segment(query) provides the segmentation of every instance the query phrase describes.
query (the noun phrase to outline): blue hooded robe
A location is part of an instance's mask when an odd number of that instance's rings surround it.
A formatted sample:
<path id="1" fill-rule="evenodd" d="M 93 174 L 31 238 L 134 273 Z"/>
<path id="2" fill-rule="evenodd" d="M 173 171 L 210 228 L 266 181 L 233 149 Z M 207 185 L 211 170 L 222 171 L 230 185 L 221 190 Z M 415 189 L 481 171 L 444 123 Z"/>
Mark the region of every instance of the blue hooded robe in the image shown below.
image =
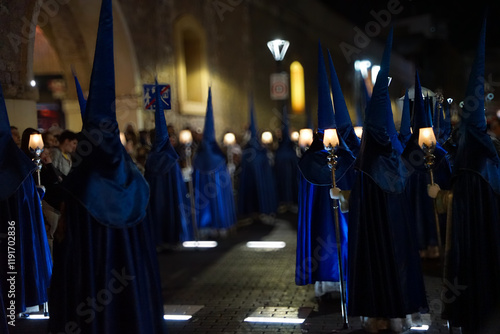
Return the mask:
<path id="1" fill-rule="evenodd" d="M 17 147 L 12 138 L 3 92 L 0 85 L 0 180 L 1 184 L 0 191 L 0 255 L 0 282 L 4 307 L 11 307 L 11 301 L 15 301 L 15 308 L 14 315 L 26 311 L 27 306 L 37 306 L 48 301 L 48 289 L 52 272 L 52 261 L 46 233 L 39 194 L 32 173 L 36 168 L 32 161 Z M 10 284 L 7 279 L 15 276 L 15 298 L 9 298 Z M 9 262 L 8 255 L 12 254 L 13 258 Z M 7 310 L 3 308 L 0 312 L 0 320 L 2 313 Z M 13 314 L 9 310 L 9 315 Z"/>
<path id="2" fill-rule="evenodd" d="M 399 154 L 393 147 L 387 130 L 388 110 L 390 106 L 388 95 L 388 76 L 392 43 L 392 28 L 384 52 L 381 66 L 370 102 L 365 113 L 365 121 L 360 153 L 356 160 L 357 176 L 349 200 L 348 302 L 348 315 L 356 316 L 392 318 L 403 318 L 407 315 L 427 308 L 427 304 L 418 251 L 414 238 L 414 232 L 409 221 L 410 216 L 409 203 L 404 191 L 407 172 Z"/>
<path id="3" fill-rule="evenodd" d="M 446 299 L 443 318 L 448 319 L 453 327 L 461 327 L 464 334 L 485 332 L 490 322 L 497 319 L 500 303 L 500 159 L 490 138 L 486 132 L 486 123 L 484 111 L 484 86 L 485 40 L 486 20 L 484 20 L 474 63 L 470 74 L 459 132 L 458 148 L 453 169 L 452 186 L 452 236 L 448 270 L 445 279 L 454 290 L 446 289 L 443 295 Z M 494 330 L 498 331 L 498 321 Z"/>
<path id="4" fill-rule="evenodd" d="M 310 147 L 303 155 L 299 162 L 299 202 L 295 283 L 299 285 L 313 284 L 317 282 L 339 282 L 339 272 L 333 203 L 330 197 L 330 189 L 332 185 L 332 173 L 327 164 L 328 153 L 323 144 L 323 130 L 336 128 L 335 118 L 321 45 L 319 45 L 318 68 L 318 130 Z M 339 137 L 339 146 L 336 151 L 338 158 L 337 168 L 335 172 L 337 186 L 342 189 L 347 190 L 351 188 L 354 177 L 353 165 L 355 158 L 340 135 Z M 347 216 L 338 209 L 342 258 L 344 267 L 347 262 Z M 344 97 L 337 95 L 339 99 Z"/>
<path id="5" fill-rule="evenodd" d="M 212 102 L 211 89 L 209 89 L 206 114 L 204 127 L 203 138 L 197 150 L 193 159 L 193 184 L 195 193 L 196 213 L 197 224 L 200 229 L 207 229 L 226 230 L 233 226 L 236 220 L 236 216 L 235 209 L 231 178 L 226 165 L 226 159 L 224 154 L 216 142 L 215 135 L 214 120 Z"/>
<path id="6" fill-rule="evenodd" d="M 164 333 L 163 306 L 158 265 L 155 248 L 146 214 L 149 197 L 149 186 L 121 144 L 115 110 L 115 89 L 113 51 L 113 24 L 111 0 L 102 0 L 90 90 L 83 121 L 82 135 L 76 151 L 76 160 L 63 185 L 68 192 L 62 211 L 62 220 L 59 226 L 64 229 L 64 238 L 54 245 L 54 271 L 51 283 L 49 305 L 50 312 L 49 331 L 56 333 L 66 332 L 69 326 L 74 331 L 80 330 L 84 333 L 132 333 L 137 334 Z"/>
<path id="7" fill-rule="evenodd" d="M 267 154 L 267 150 L 260 144 L 257 132 L 253 104 L 251 102 L 250 111 L 250 139 L 244 147 L 242 151 L 241 165 L 241 171 L 239 175 L 238 208 L 238 214 L 245 215 L 256 213 L 271 214 L 276 212 L 277 206 L 276 181 Z"/>
<path id="8" fill-rule="evenodd" d="M 193 228 L 191 220 L 191 208 L 186 186 L 183 180 L 179 164 L 177 163 L 178 155 L 171 145 L 166 125 L 165 117 L 161 101 L 160 87 L 156 84 L 156 88 L 155 99 L 156 103 L 155 118 L 155 132 L 156 134 L 152 149 L 148 156 L 145 167 L 145 177 L 149 184 L 150 194 L 149 209 L 152 232 L 157 246 L 164 244 L 175 245 L 181 242 L 193 239 Z"/>

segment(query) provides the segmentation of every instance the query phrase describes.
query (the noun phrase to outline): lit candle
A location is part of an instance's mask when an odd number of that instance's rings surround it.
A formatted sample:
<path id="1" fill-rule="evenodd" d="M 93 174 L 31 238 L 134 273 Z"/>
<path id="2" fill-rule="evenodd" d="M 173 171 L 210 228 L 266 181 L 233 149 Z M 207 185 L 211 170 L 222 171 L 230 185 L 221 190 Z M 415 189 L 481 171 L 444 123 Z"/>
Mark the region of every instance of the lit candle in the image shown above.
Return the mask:
<path id="1" fill-rule="evenodd" d="M 38 149 L 43 150 L 44 146 L 41 134 L 31 134 L 30 137 L 29 144 L 29 148 L 34 151 L 35 151 Z"/>
<path id="2" fill-rule="evenodd" d="M 120 140 L 123 146 L 126 146 L 126 137 L 124 133 L 122 132 L 120 132 Z"/>
<path id="3" fill-rule="evenodd" d="M 426 147 L 429 148 L 435 147 L 436 143 L 436 139 L 432 127 L 427 127 L 425 128 L 420 128 L 419 133 L 419 146 L 422 148 Z"/>
<path id="4" fill-rule="evenodd" d="M 362 138 L 363 128 L 362 126 L 358 126 L 354 127 L 354 129 L 356 136 L 360 139 Z"/>
<path id="5" fill-rule="evenodd" d="M 336 129 L 326 129 L 324 132 L 323 142 L 326 149 L 330 147 L 334 148 L 339 145 L 339 141 Z"/>
<path id="6" fill-rule="evenodd" d="M 223 141 L 224 145 L 228 146 L 236 144 L 235 143 L 235 135 L 232 133 L 225 133 Z"/>
<path id="7" fill-rule="evenodd" d="M 191 144 L 193 140 L 191 131 L 189 130 L 181 130 L 179 134 L 179 142 L 182 144 L 186 145 Z"/>
<path id="8" fill-rule="evenodd" d="M 299 141 L 300 135 L 298 131 L 295 131 L 291 133 L 291 137 L 292 141 L 297 142 Z"/>
<path id="9" fill-rule="evenodd" d="M 264 131 L 261 136 L 261 140 L 263 144 L 271 144 L 273 141 L 273 137 L 271 132 L 267 131 Z"/>
<path id="10" fill-rule="evenodd" d="M 313 133 L 312 129 L 306 128 L 302 129 L 301 129 L 299 133 L 299 146 L 303 148 L 308 147 L 312 144 L 313 138 Z"/>

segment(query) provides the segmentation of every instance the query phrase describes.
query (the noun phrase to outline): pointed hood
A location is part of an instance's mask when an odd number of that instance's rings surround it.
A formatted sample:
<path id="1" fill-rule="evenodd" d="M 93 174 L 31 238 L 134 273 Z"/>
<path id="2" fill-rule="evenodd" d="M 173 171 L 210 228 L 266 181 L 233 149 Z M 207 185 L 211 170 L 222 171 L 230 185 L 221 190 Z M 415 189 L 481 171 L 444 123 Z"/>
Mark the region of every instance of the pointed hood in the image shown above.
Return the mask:
<path id="1" fill-rule="evenodd" d="M 389 193 L 399 193 L 404 191 L 406 170 L 400 158 L 400 153 L 393 148 L 388 132 L 388 113 L 391 109 L 388 88 L 388 78 L 390 63 L 390 55 L 392 47 L 392 40 L 393 32 L 391 27 L 386 43 L 381 63 L 381 68 L 376 81 L 370 101 L 366 110 L 362 141 L 359 155 L 356 164 L 357 168 L 371 177 L 380 188 Z"/>
<path id="2" fill-rule="evenodd" d="M 83 120 L 84 116 L 86 108 L 87 101 L 85 98 L 80 84 L 75 71 L 73 68 L 72 71 L 74 78 L 76 90 L 80 107 L 80 109 L 82 118 Z"/>
<path id="3" fill-rule="evenodd" d="M 392 110 L 392 105 L 388 94 L 387 96 L 387 115 L 386 113 L 387 121 L 387 132 L 388 134 L 394 150 L 396 150 L 400 155 L 403 151 L 403 147 L 399 139 L 399 136 L 396 129 L 394 122 L 394 118 Z"/>
<path id="4" fill-rule="evenodd" d="M 416 71 L 415 76 L 415 81 L 414 114 L 413 132 L 418 136 L 419 128 L 432 127 L 432 123 L 431 118 L 429 114 L 429 102 L 425 103 L 422 95 L 422 91 L 418 71 Z"/>
<path id="5" fill-rule="evenodd" d="M 209 88 L 208 94 L 207 107 L 202 141 L 193 159 L 193 167 L 201 172 L 208 173 L 225 166 L 226 159 L 224 154 L 217 143 L 215 135 L 215 131 L 213 111 L 211 88 Z"/>
<path id="6" fill-rule="evenodd" d="M 287 107 L 286 105 L 283 106 L 282 115 L 282 136 L 281 143 L 291 143 L 290 133 L 289 128 L 289 123 Z"/>
<path id="7" fill-rule="evenodd" d="M 328 56 L 330 71 L 331 92 L 332 92 L 336 124 L 338 129 L 352 128 L 352 124 L 344 97 L 333 62 L 330 52 L 328 50 Z"/>
<path id="8" fill-rule="evenodd" d="M 254 104 L 253 100 L 253 96 L 250 96 L 249 100 L 250 108 L 250 122 L 249 129 L 251 138 L 257 138 L 257 130 L 255 118 Z"/>
<path id="9" fill-rule="evenodd" d="M 159 86 L 157 80 L 155 79 L 155 139 L 152 150 L 159 152 L 165 152 L 172 158 L 176 160 L 178 159 L 178 154 L 172 146 L 170 140 L 166 123 L 165 114 L 163 107 L 163 103 L 161 103 L 161 86 Z"/>
<path id="10" fill-rule="evenodd" d="M 162 103 L 161 102 L 161 88 L 158 84 L 157 80 L 155 78 L 155 93 L 154 98 L 155 108 L 155 140 L 152 149 L 148 156 L 145 167 L 145 174 L 164 174 L 168 173 L 178 160 L 178 155 L 174 148 L 171 145 L 168 132 Z"/>
<path id="11" fill-rule="evenodd" d="M 467 95 L 464 101 L 461 120 L 461 135 L 459 139 L 457 153 L 455 159 L 454 174 L 457 175 L 463 172 L 475 172 L 481 175 L 485 181 L 489 183 L 493 190 L 500 195 L 500 159 L 490 137 L 486 132 L 486 122 L 484 108 L 484 82 L 485 48 L 486 19 L 484 19 L 475 58 L 469 78 L 467 89 Z"/>
<path id="12" fill-rule="evenodd" d="M 248 131 L 250 132 L 250 137 L 248 141 L 245 145 L 245 148 L 251 147 L 252 149 L 257 150 L 265 150 L 265 148 L 261 145 L 260 140 L 257 129 L 254 106 L 253 97 L 253 95 L 249 95 L 249 110 L 250 122 Z"/>
<path id="13" fill-rule="evenodd" d="M 309 108 L 307 108 L 306 111 L 306 128 L 313 129 L 314 129 L 314 127 L 311 112 Z"/>
<path id="14" fill-rule="evenodd" d="M 330 88 L 329 84 L 322 50 L 321 43 L 318 43 L 318 130 L 322 133 L 325 129 L 336 128 L 336 124 L 330 92 Z"/>
<path id="15" fill-rule="evenodd" d="M 331 172 L 328 166 L 327 161 L 328 152 L 325 149 L 323 143 L 323 134 L 325 129 L 336 128 L 335 116 L 331 99 L 330 90 L 321 46 L 319 43 L 318 72 L 318 133 L 314 134 L 314 139 L 311 145 L 299 161 L 298 166 L 300 171 L 306 180 L 313 184 L 325 186 L 330 185 L 332 181 Z M 335 172 L 336 180 L 340 184 L 345 181 L 344 176 L 350 175 L 349 171 L 351 171 L 354 164 L 355 158 L 342 136 L 339 134 L 339 145 L 336 151 L 339 161 Z"/>
<path id="16" fill-rule="evenodd" d="M 13 140 L 12 136 L 2 88 L 0 84 L 0 152 L 2 152 L 0 156 L 0 180 L 2 180 L 2 185 L 0 188 L 0 200 L 4 200 L 10 197 L 18 188 L 25 179 L 30 176 L 32 171 L 34 171 L 36 167 L 29 157 L 19 149 Z"/>
<path id="17" fill-rule="evenodd" d="M 160 87 L 158 84 L 157 79 L 155 79 L 155 93 L 154 97 L 155 101 L 154 100 L 155 106 L 155 142 L 153 145 L 154 148 L 158 149 L 164 146 L 169 140 L 168 130 L 167 130 L 165 117 L 163 108 L 162 108 Z"/>
<path id="18" fill-rule="evenodd" d="M 388 89 L 388 78 L 390 63 L 390 55 L 392 47 L 392 29 L 391 29 L 387 38 L 386 44 L 381 63 L 381 68 L 377 76 L 377 79 L 373 89 L 372 95 L 368 104 L 367 111 L 365 117 L 365 129 L 372 129 L 377 131 L 386 130 L 387 132 L 387 110 L 391 107 L 387 105 L 390 101 L 388 97 L 389 96 Z"/>
<path id="19" fill-rule="evenodd" d="M 120 141 L 118 125 L 115 112 L 115 88 L 113 42 L 113 31 L 112 0 L 102 0 L 94 59 L 89 94 L 83 120 L 83 127 L 76 152 L 73 167 L 65 182 L 65 186 L 84 206 L 92 217 L 105 226 L 117 228 L 126 228 L 140 223 L 146 215 L 146 209 L 149 198 L 149 188 L 145 180 L 124 148 Z"/>
<path id="20" fill-rule="evenodd" d="M 203 134 L 203 141 L 210 142 L 216 141 L 215 134 L 215 129 L 213 112 L 212 99 L 211 91 L 211 87 L 210 86 L 208 93 L 207 109 L 206 110 L 205 120 Z"/>
<path id="21" fill-rule="evenodd" d="M 410 127 L 411 129 L 410 120 L 410 105 L 408 93 L 408 89 L 406 89 L 403 104 L 401 122 L 399 134 L 399 136 L 401 143 L 405 146 L 411 136 L 411 132 Z"/>
<path id="22" fill-rule="evenodd" d="M 444 109 L 440 114 L 440 121 L 439 119 L 440 127 L 440 136 L 439 140 L 442 144 L 443 143 L 450 137 L 451 133 L 451 122 L 450 103 L 448 103 L 445 99 L 444 104 Z"/>
<path id="23" fill-rule="evenodd" d="M 434 103 L 434 112 L 432 115 L 432 123 L 434 128 L 435 138 L 439 140 L 442 131 L 441 126 L 441 121 L 443 118 L 443 112 L 442 105 L 439 101 L 440 97 L 437 97 L 435 102 Z"/>
<path id="24" fill-rule="evenodd" d="M 360 142 L 358 137 L 356 136 L 350 117 L 337 75 L 330 52 L 328 50 L 328 55 L 330 71 L 331 90 L 333 99 L 335 119 L 339 135 L 343 138 L 349 148 L 356 157 L 359 152 Z"/>

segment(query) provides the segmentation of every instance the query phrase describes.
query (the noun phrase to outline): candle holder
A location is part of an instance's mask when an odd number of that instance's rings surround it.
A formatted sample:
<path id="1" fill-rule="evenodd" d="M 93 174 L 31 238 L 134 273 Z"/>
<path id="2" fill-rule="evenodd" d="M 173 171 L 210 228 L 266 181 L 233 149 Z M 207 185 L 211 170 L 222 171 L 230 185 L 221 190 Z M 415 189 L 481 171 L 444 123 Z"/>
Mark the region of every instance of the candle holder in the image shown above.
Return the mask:
<path id="1" fill-rule="evenodd" d="M 340 229 L 338 212 L 339 206 L 338 199 L 333 199 L 333 203 L 335 227 L 338 259 L 340 296 L 343 321 L 343 329 L 348 329 L 349 327 L 348 323 L 346 299 L 346 292 L 343 272 L 342 259 L 341 246 Z M 339 141 L 336 129 L 326 129 L 324 133 L 323 142 L 324 146 L 328 153 L 327 159 L 327 163 L 332 175 L 332 187 L 336 189 L 336 182 L 335 173 L 338 162 L 338 157 L 336 154 L 336 149 L 339 145 Z"/>
<path id="2" fill-rule="evenodd" d="M 186 168 L 187 173 L 183 173 L 183 177 L 185 182 L 187 181 L 191 207 L 191 218 L 193 230 L 193 236 L 196 242 L 199 242 L 198 228 L 197 226 L 196 211 L 193 182 L 192 175 L 193 170 L 191 156 L 192 158 L 192 144 L 193 138 L 190 130 L 182 130 L 179 134 L 179 142 L 185 146 Z"/>
<path id="3" fill-rule="evenodd" d="M 37 175 L 37 186 L 41 186 L 41 179 L 40 172 L 42 167 L 41 158 L 41 154 L 44 150 L 44 146 L 41 134 L 34 133 L 30 135 L 29 145 L 30 153 L 31 151 L 34 155 L 33 161 L 37 167 L 36 169 Z"/>
<path id="4" fill-rule="evenodd" d="M 435 185 L 434 181 L 433 168 L 435 160 L 435 155 L 433 154 L 435 150 L 437 141 L 436 140 L 433 129 L 430 126 L 425 128 L 420 128 L 419 137 L 419 145 L 425 154 L 424 159 L 424 164 L 429 173 L 431 185 Z M 436 227 L 438 246 L 441 252 L 442 248 L 441 233 L 440 229 L 439 218 L 436 208 L 435 199 L 434 202 L 434 211 Z"/>
<path id="5" fill-rule="evenodd" d="M 228 164 L 227 164 L 231 179 L 231 183 L 233 188 L 233 194 L 235 190 L 234 187 L 234 173 L 236 168 L 234 163 L 233 146 L 235 145 L 236 139 L 234 134 L 232 133 L 226 133 L 224 136 L 223 142 L 226 147 L 226 149 Z"/>

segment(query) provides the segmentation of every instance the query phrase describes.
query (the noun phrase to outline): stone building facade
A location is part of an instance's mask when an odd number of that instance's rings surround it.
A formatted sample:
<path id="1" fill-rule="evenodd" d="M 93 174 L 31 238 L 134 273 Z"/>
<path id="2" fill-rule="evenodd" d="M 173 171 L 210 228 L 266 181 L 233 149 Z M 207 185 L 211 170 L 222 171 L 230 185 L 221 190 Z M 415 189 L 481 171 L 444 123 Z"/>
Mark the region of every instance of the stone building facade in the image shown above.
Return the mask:
<path id="1" fill-rule="evenodd" d="M 300 128 L 306 126 L 306 109 L 315 119 L 317 107 L 317 59 L 318 41 L 331 52 L 353 119 L 355 119 L 356 75 L 353 64 L 356 59 L 370 58 L 374 64 L 381 59 L 383 48 L 383 40 L 388 30 L 388 23 L 375 17 L 363 27 L 357 27 L 334 12 L 318 0 L 188 0 L 114 0 L 115 56 L 117 116 L 121 130 L 130 122 L 137 130 L 154 128 L 154 114 L 144 110 L 142 85 L 154 83 L 154 78 L 171 85 L 171 110 L 166 113 L 167 121 L 179 129 L 188 126 L 203 127 L 208 87 L 212 89 L 217 136 L 228 130 L 241 133 L 248 123 L 249 96 L 253 96 L 258 126 L 262 130 L 279 128 L 281 123 L 276 101 L 270 98 L 270 74 L 277 71 L 276 63 L 266 45 L 269 40 L 282 37 L 290 42 L 289 50 L 280 65 L 282 70 L 289 72 L 292 62 L 300 63 L 304 75 L 305 107 L 293 110 L 288 99 L 291 127 Z M 38 127 L 42 100 L 46 98 L 40 86 L 32 87 L 30 83 L 38 78 L 58 78 L 62 86 L 52 98 L 60 105 L 62 117 L 61 126 L 76 131 L 82 126 L 72 73 L 73 67 L 85 93 L 89 85 L 100 4 L 100 0 L 20 0 L 0 2 L 0 80 L 5 93 L 10 120 L 22 130 L 27 127 Z M 395 97 L 400 95 L 402 88 L 412 84 L 414 69 L 413 64 L 394 54 L 390 71 L 394 73 L 391 89 Z M 399 2 L 390 0 L 386 8 L 374 8 L 375 12 L 385 11 L 397 15 Z"/>

